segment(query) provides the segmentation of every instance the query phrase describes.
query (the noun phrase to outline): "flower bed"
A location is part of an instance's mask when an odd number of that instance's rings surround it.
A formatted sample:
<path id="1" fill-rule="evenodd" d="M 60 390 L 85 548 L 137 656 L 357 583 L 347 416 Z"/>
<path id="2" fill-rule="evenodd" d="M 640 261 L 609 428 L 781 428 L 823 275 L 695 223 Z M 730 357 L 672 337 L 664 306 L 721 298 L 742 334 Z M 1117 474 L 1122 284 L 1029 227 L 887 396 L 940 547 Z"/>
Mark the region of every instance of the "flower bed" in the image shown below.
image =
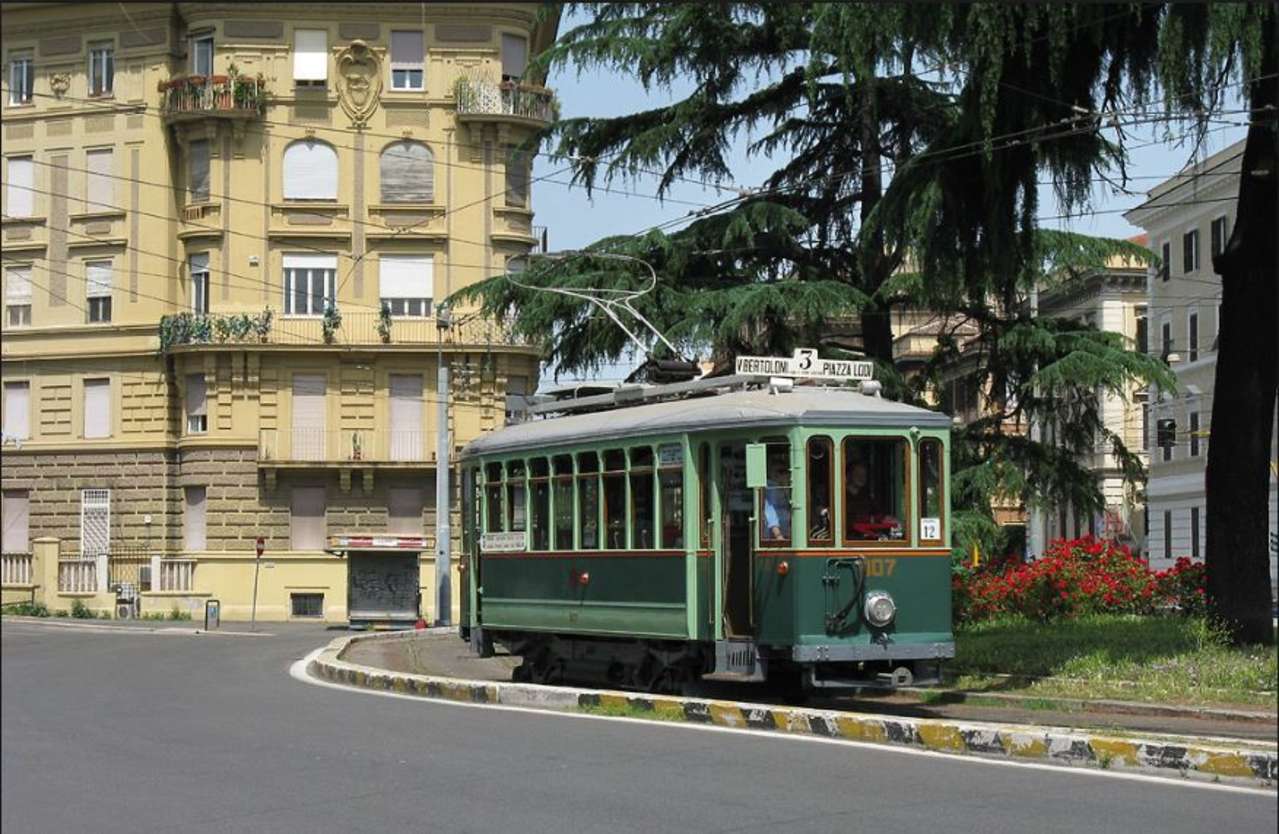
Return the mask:
<path id="1" fill-rule="evenodd" d="M 1125 546 L 1091 536 L 1053 542 L 1041 559 L 1028 563 L 1013 563 L 957 572 L 953 580 L 955 618 L 960 622 L 985 620 L 1014 614 L 1038 621 L 1070 619 L 1092 614 L 1147 614 L 1174 609 L 1187 613 L 1201 613 L 1205 610 L 1204 565 L 1181 558 L 1167 571 L 1152 571 Z"/>

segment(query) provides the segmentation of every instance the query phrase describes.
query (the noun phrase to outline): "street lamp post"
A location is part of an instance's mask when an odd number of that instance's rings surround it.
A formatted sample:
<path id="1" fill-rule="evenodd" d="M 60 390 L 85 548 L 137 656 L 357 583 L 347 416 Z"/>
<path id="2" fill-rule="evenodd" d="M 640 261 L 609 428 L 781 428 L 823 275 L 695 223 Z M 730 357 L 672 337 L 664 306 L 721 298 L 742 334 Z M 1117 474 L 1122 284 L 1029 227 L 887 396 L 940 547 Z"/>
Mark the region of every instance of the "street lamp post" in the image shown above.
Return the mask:
<path id="1" fill-rule="evenodd" d="M 450 309 L 442 304 L 437 311 L 437 441 L 435 502 L 436 522 L 436 555 L 435 566 L 436 612 L 434 624 L 438 626 L 446 626 L 451 623 L 450 554 L 450 505 L 449 501 L 450 465 L 450 441 L 448 421 L 448 410 L 450 375 L 444 359 L 443 341 L 445 332 L 451 327 Z"/>

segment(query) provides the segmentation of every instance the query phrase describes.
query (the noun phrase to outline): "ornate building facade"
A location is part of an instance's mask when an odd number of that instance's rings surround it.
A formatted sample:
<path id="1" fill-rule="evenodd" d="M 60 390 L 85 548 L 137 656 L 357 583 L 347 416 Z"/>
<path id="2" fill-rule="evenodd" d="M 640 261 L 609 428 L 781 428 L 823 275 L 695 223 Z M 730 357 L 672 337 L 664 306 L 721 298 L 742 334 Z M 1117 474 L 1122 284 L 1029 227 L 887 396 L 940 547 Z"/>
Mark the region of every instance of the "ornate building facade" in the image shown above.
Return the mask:
<path id="1" fill-rule="evenodd" d="M 471 282 L 517 269 L 546 233 L 533 224 L 530 156 L 521 144 L 556 116 L 555 96 L 527 71 L 528 58 L 553 42 L 559 20 L 536 4 L 10 4 L 3 8 L 4 99 L 3 268 L 4 552 L 21 555 L 41 536 L 62 539 L 62 561 L 81 560 L 85 590 L 107 590 L 105 553 L 126 546 L 143 551 L 153 567 L 143 584 L 193 607 L 216 576 L 232 617 L 259 536 L 275 567 L 260 617 L 344 617 L 345 579 L 323 547 L 334 532 L 387 532 L 432 537 L 436 451 L 439 362 L 450 369 L 452 450 L 503 423 L 506 394 L 532 391 L 538 371 L 538 355 L 468 309 L 441 312 L 440 302 Z M 429 602 L 430 571 L 424 569 L 422 600 Z"/>

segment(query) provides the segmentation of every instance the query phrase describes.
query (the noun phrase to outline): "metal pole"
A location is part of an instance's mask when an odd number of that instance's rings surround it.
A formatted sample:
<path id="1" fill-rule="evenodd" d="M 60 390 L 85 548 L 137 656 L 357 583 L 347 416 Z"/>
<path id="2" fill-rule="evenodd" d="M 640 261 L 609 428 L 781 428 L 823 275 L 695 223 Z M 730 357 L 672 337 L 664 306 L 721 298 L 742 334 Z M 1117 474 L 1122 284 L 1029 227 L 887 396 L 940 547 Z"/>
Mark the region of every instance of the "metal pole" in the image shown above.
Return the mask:
<path id="1" fill-rule="evenodd" d="M 444 360 L 443 333 L 450 325 L 449 309 L 443 307 L 437 311 L 437 441 L 435 501 L 436 525 L 436 557 L 435 566 L 436 612 L 434 624 L 438 626 L 451 625 L 450 504 L 449 500 L 450 464 L 450 441 L 448 421 L 448 409 L 450 378 L 448 367 Z"/>
<path id="2" fill-rule="evenodd" d="M 258 584 L 261 561 L 261 557 L 264 549 L 264 539 L 261 537 L 257 537 L 256 544 L 255 571 L 251 613 L 251 631 L 256 631 L 256 605 L 258 593 Z"/>

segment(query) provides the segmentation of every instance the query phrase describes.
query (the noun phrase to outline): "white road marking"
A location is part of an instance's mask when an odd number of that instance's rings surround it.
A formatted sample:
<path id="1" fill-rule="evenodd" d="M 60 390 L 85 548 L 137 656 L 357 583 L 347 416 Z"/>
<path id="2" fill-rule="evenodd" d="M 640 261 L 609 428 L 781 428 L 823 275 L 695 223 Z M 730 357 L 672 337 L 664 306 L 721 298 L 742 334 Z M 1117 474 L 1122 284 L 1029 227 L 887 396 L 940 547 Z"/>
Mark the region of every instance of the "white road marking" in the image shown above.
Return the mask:
<path id="1" fill-rule="evenodd" d="M 313 651 L 290 666 L 289 673 L 294 679 L 307 684 L 339 690 L 354 694 L 368 695 L 466 708 L 492 709 L 533 715 L 646 724 L 708 732 L 717 732 L 780 740 L 848 746 L 898 754 L 934 758 L 957 764 L 974 764 L 1031 769 L 1090 777 L 1108 778 L 1151 783 L 1167 787 L 1192 788 L 1264 797 L 1274 800 L 1275 790 L 1111 770 L 1089 769 L 1069 766 L 1007 760 L 938 752 L 841 739 L 702 724 L 540 709 L 510 705 L 469 703 L 375 690 L 318 679 L 309 674 L 308 667 L 313 660 L 329 647 L 325 646 Z"/>

